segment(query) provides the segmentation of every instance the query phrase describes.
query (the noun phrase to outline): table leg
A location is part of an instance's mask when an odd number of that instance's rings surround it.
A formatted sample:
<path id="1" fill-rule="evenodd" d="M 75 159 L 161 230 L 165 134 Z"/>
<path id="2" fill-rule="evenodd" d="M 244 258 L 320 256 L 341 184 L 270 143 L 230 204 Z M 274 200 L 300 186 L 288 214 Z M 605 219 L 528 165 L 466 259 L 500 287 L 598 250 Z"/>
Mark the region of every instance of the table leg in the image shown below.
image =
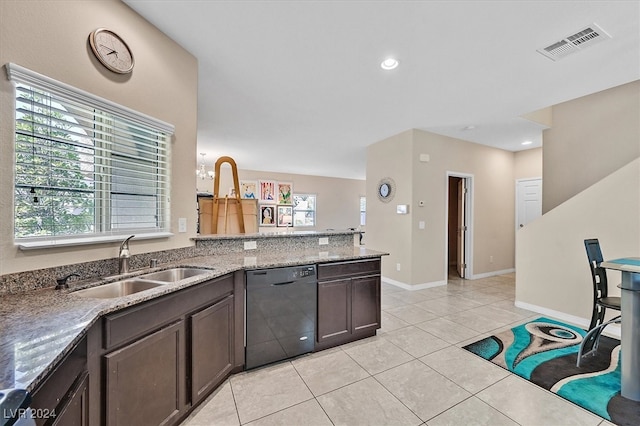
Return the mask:
<path id="1" fill-rule="evenodd" d="M 626 398 L 636 401 L 640 401 L 640 273 L 622 271 L 621 296 L 621 313 L 622 317 L 621 342 L 621 353 L 622 359 L 621 372 L 622 382 L 621 395 Z"/>

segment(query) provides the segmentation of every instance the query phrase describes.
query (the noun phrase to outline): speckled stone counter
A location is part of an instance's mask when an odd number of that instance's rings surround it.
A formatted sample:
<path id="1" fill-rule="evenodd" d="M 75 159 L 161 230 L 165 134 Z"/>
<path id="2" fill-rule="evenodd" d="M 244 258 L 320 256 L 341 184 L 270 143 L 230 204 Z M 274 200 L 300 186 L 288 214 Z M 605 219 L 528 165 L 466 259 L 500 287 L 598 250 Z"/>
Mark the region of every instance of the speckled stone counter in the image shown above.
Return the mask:
<path id="1" fill-rule="evenodd" d="M 210 269 L 212 273 L 182 280 L 174 284 L 168 284 L 128 296 L 109 299 L 84 298 L 74 294 L 74 290 L 118 280 L 126 276 L 114 276 L 104 279 L 71 283 L 70 290 L 55 290 L 51 287 L 19 293 L 3 295 L 0 305 L 0 389 L 16 387 L 33 390 L 37 385 L 86 333 L 90 326 L 103 315 L 148 300 L 239 270 L 308 264 L 379 257 L 386 254 L 358 247 L 342 244 L 292 250 L 282 247 L 270 249 L 239 251 L 229 251 L 225 254 L 207 254 L 162 264 L 157 269 L 143 268 L 126 275 L 128 277 L 178 266 L 189 266 Z M 213 238 L 206 241 L 220 242 L 221 238 Z M 202 253 L 201 248 L 192 251 Z"/>

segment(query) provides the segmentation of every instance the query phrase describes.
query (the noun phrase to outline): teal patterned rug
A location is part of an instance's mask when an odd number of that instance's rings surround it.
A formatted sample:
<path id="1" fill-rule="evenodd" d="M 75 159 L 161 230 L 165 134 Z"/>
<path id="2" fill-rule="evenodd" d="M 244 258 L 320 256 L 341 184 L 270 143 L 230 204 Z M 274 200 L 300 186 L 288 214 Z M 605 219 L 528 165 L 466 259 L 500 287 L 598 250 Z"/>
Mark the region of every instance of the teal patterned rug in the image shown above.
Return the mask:
<path id="1" fill-rule="evenodd" d="M 623 398 L 620 394 L 621 386 L 620 345 L 619 340 L 601 336 L 597 355 L 583 360 L 580 368 L 576 367 L 577 351 L 586 332 L 580 328 L 547 318 L 539 318 L 535 320 L 465 346 L 465 349 L 502 367 L 618 425 L 640 426 L 640 403 Z"/>

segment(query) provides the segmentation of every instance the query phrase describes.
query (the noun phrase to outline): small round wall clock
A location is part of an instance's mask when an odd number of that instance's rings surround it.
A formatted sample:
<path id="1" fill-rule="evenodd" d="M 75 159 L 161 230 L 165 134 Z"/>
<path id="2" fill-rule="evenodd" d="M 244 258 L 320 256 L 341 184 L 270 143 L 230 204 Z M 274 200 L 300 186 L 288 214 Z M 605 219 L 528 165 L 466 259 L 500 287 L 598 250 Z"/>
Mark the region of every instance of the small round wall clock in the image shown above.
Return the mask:
<path id="1" fill-rule="evenodd" d="M 126 43 L 119 35 L 114 32 L 104 28 L 99 28 L 89 34 L 89 41 L 92 51 L 96 57 L 106 68 L 115 73 L 124 74 L 130 73 L 133 69 L 134 65 L 134 60 L 132 52 Z"/>
<path id="2" fill-rule="evenodd" d="M 386 203 L 392 200 L 395 193 L 395 182 L 390 178 L 387 177 L 380 180 L 378 184 L 377 193 L 379 200 Z"/>

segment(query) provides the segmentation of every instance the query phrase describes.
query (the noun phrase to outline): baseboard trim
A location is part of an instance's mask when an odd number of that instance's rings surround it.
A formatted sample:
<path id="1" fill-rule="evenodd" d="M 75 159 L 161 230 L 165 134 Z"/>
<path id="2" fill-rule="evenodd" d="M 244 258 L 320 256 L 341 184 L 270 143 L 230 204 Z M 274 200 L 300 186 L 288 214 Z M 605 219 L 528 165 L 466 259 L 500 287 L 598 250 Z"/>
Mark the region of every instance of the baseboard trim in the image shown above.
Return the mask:
<path id="1" fill-rule="evenodd" d="M 472 275 L 469 279 L 473 280 L 491 277 L 494 276 L 502 275 L 515 272 L 515 268 L 510 268 L 510 269 L 488 272 L 487 273 L 477 274 Z"/>
<path id="2" fill-rule="evenodd" d="M 412 285 L 402 282 L 391 279 L 390 278 L 382 277 L 382 282 L 390 284 L 405 290 L 414 291 L 430 288 L 442 286 L 446 285 L 448 283 L 445 281 L 439 281 Z"/>
<path id="3" fill-rule="evenodd" d="M 519 301 L 515 301 L 515 306 L 517 307 L 555 318 L 578 326 L 584 329 L 588 328 L 590 321 L 590 319 L 574 316 L 566 313 Z M 619 324 L 611 324 L 605 328 L 603 334 L 617 339 L 621 339 L 621 329 Z"/>

